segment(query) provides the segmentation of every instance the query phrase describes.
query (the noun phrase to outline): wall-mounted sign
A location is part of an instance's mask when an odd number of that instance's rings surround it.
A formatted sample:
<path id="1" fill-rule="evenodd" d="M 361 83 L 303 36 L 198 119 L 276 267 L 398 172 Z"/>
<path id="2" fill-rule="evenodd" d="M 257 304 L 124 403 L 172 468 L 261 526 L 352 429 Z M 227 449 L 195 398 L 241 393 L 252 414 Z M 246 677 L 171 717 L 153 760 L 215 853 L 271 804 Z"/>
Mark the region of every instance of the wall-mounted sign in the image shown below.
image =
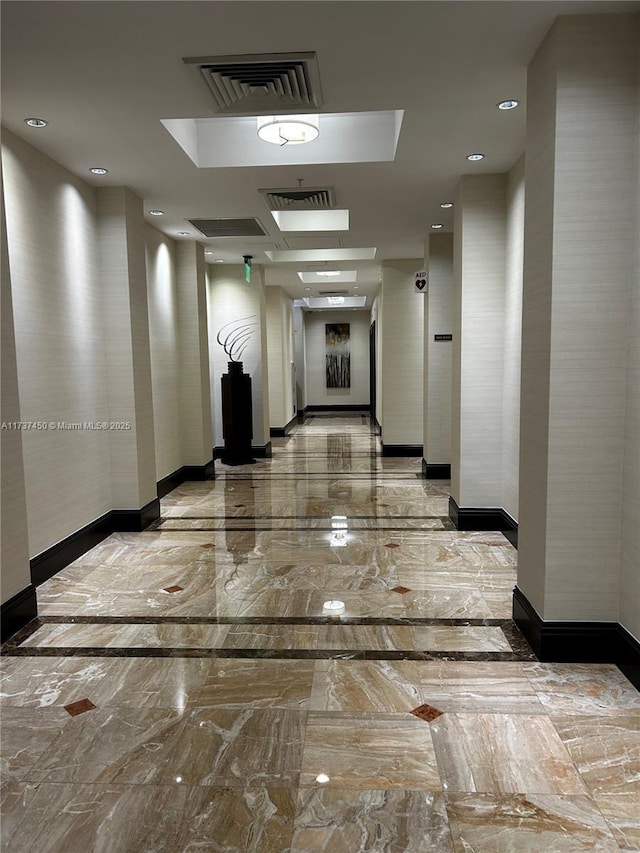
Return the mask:
<path id="1" fill-rule="evenodd" d="M 415 273 L 414 277 L 414 281 L 415 291 L 422 293 L 426 292 L 428 281 L 427 271 L 423 270 Z"/>
<path id="2" fill-rule="evenodd" d="M 435 334 L 434 337 L 434 341 L 438 342 L 451 341 L 452 341 L 452 334 Z"/>

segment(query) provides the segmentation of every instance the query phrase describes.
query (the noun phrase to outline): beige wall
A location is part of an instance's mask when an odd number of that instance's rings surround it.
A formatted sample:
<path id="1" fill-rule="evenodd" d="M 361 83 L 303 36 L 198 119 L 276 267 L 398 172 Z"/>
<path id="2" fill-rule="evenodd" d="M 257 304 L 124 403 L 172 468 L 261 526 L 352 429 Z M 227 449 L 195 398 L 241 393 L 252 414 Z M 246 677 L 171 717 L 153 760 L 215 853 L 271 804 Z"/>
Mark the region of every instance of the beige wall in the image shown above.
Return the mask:
<path id="1" fill-rule="evenodd" d="M 452 438 L 452 495 L 460 507 L 500 507 L 502 503 L 502 413 L 504 356 L 505 255 L 506 249 L 506 175 L 463 175 L 456 194 L 454 245 L 454 320 Z"/>
<path id="2" fill-rule="evenodd" d="M 145 229 L 146 259 L 149 311 L 149 327 L 151 354 L 156 469 L 159 480 L 177 470 L 182 464 L 180 432 L 179 378 L 178 363 L 179 352 L 178 331 L 178 300 L 175 270 L 175 242 L 148 224 Z"/>
<path id="3" fill-rule="evenodd" d="M 425 265 L 428 270 L 428 292 L 426 297 L 424 317 L 424 403 L 423 426 L 423 457 L 429 464 L 446 464 L 451 462 L 451 403 L 453 342 L 435 341 L 434 335 L 453 334 L 453 233 L 435 234 L 429 235 L 425 243 Z"/>
<path id="4" fill-rule="evenodd" d="M 513 519 L 517 520 L 519 515 L 519 451 L 520 429 L 520 391 L 524 233 L 525 168 L 523 156 L 510 171 L 507 178 L 506 207 L 505 284 L 502 419 L 502 489 L 501 505 Z"/>
<path id="5" fill-rule="evenodd" d="M 290 422 L 294 415 L 294 403 L 292 391 L 291 366 L 293 359 L 293 334 L 292 301 L 281 287 L 274 286 L 265 287 L 268 362 L 270 427 L 283 428 Z"/>
<path id="6" fill-rule="evenodd" d="M 640 638 L 640 431 L 640 61 L 638 63 L 636 98 L 636 134 L 635 171 L 633 184 L 635 197 L 634 202 L 635 213 L 633 267 L 628 322 L 628 339 L 626 373 L 626 405 L 624 431 L 623 498 L 621 564 L 620 591 L 620 622 L 635 638 Z M 640 46 L 640 16 L 636 18 L 636 35 Z"/>
<path id="7" fill-rule="evenodd" d="M 559 17 L 529 69 L 528 117 L 522 392 L 519 586 L 544 619 L 615 621 L 619 618 L 621 533 L 625 447 L 625 394 L 634 370 L 628 339 L 632 291 L 638 287 L 637 273 L 630 262 L 637 250 L 637 184 L 632 181 L 637 150 L 637 104 L 638 16 Z M 625 607 L 625 623 L 637 626 L 638 601 Z M 626 416 L 628 442 L 637 441 L 633 419 Z M 633 503 L 634 486 L 627 490 Z"/>
<path id="8" fill-rule="evenodd" d="M 243 369 L 252 379 L 253 427 L 253 446 L 265 446 L 269 440 L 268 373 L 268 359 L 266 337 L 266 303 L 263 284 L 259 268 L 254 267 L 250 284 L 245 282 L 243 265 L 227 265 L 221 270 L 208 265 L 207 275 L 208 283 L 207 310 L 208 314 L 212 417 L 215 446 L 223 446 L 221 394 L 221 376 L 228 371 L 228 358 L 216 337 L 223 326 L 243 318 L 254 324 L 250 341 L 242 357 Z"/>
<path id="9" fill-rule="evenodd" d="M 0 420 L 3 425 L 0 435 L 0 469 L 1 481 L 0 504 L 0 564 L 1 568 L 0 589 L 2 604 L 29 586 L 30 580 L 28 535 L 22 441 L 23 431 L 4 427 L 21 421 L 19 400 L 11 283 L 7 248 L 4 191 L 2 195 L 0 233 L 1 267 L 0 271 L 1 309 L 1 381 Z M 0 184 L 2 172 L 0 163 Z"/>
<path id="10" fill-rule="evenodd" d="M 21 417 L 23 421 L 77 423 L 108 420 L 102 298 L 98 272 L 96 208 L 94 190 L 66 170 L 8 132 L 3 132 L 3 161 L 9 255 L 14 314 Z M 24 463 L 29 532 L 29 551 L 31 558 L 111 509 L 108 431 L 27 430 L 23 434 Z"/>
<path id="11" fill-rule="evenodd" d="M 369 404 L 369 313 L 364 311 L 342 311 L 333 309 L 326 311 L 310 312 L 305 315 L 306 369 L 307 405 L 360 405 L 365 409 Z M 326 388 L 326 332 L 325 327 L 326 323 L 349 323 L 351 343 L 351 388 Z"/>
<path id="12" fill-rule="evenodd" d="M 392 260 L 383 262 L 381 291 L 382 297 L 378 304 L 378 316 L 380 323 L 381 394 L 380 418 L 383 445 L 423 445 L 423 372 L 424 294 L 415 291 L 414 280 L 415 272 L 423 268 L 424 259 Z"/>

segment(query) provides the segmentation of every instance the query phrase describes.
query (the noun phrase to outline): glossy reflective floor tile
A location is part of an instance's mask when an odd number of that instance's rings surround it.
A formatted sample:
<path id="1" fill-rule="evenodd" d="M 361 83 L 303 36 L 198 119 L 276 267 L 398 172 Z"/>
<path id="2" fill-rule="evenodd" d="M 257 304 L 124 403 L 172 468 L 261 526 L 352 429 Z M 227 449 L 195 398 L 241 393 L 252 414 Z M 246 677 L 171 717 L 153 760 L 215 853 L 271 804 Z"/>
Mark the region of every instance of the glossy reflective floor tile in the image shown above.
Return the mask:
<path id="1" fill-rule="evenodd" d="M 498 853 L 538 853 L 545 850 L 555 853 L 574 853 L 587 850 L 615 853 L 619 848 L 599 809 L 587 796 L 556 796 L 540 794 L 519 794 L 498 796 L 486 794 L 447 794 L 445 798 L 455 853 L 468 853 L 472 851 Z"/>
<path id="2" fill-rule="evenodd" d="M 356 851 L 375 851 L 379 853 L 451 853 L 453 849 L 444 801 L 441 794 L 425 791 L 395 789 L 389 790 L 344 790 L 333 788 L 301 790 L 298 797 L 298 805 L 291 849 L 291 853 L 352 853 Z"/>
<path id="3" fill-rule="evenodd" d="M 13 853 L 214 853 L 571 853 L 579 851 L 640 850 L 640 695 L 614 665 L 539 663 L 511 618 L 518 552 L 499 531 L 456 531 L 448 517 L 449 481 L 423 479 L 420 458 L 384 457 L 366 412 L 346 416 L 311 416 L 285 437 L 272 438 L 273 456 L 243 467 L 216 463 L 216 480 L 184 483 L 161 499 L 161 518 L 144 531 L 115 533 L 37 588 L 39 617 L 3 647 L 0 738 L 2 848 Z"/>
<path id="4" fill-rule="evenodd" d="M 548 718 L 541 715 L 525 715 L 446 713 L 430 724 L 443 788 L 446 792 L 511 793 L 543 793 L 584 795 L 587 791 L 569 754 Z"/>
<path id="5" fill-rule="evenodd" d="M 386 789 L 392 788 L 440 790 L 440 779 L 428 724 L 410 715 L 377 715 L 373 718 L 363 718 L 357 715 L 329 715 L 310 712 L 308 720 L 304 747 L 300 785 L 305 786 L 317 786 L 324 777 L 328 776 L 327 786 L 339 788 Z"/>

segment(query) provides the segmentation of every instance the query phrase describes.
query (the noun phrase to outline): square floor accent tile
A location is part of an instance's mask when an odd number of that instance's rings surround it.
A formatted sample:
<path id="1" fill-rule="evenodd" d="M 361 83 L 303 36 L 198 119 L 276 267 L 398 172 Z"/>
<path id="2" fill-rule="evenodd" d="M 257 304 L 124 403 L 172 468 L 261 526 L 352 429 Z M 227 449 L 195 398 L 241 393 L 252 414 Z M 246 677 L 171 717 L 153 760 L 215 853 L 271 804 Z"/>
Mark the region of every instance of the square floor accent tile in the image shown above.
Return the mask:
<path id="1" fill-rule="evenodd" d="M 400 585 L 393 587 L 391 591 L 395 592 L 399 594 L 404 594 L 410 592 L 411 590 L 410 588 Z"/>
<path id="2" fill-rule="evenodd" d="M 96 708 L 96 706 L 88 699 L 83 699 L 64 706 L 64 709 L 72 716 L 76 716 Z"/>
<path id="3" fill-rule="evenodd" d="M 427 704 L 424 704 L 411 710 L 410 713 L 419 718 L 427 722 L 431 722 L 441 716 L 443 712 Z"/>
<path id="4" fill-rule="evenodd" d="M 163 590 L 168 593 L 175 593 L 183 590 L 183 587 L 182 587 L 178 585 L 174 585 L 163 588 L 165 589 Z"/>

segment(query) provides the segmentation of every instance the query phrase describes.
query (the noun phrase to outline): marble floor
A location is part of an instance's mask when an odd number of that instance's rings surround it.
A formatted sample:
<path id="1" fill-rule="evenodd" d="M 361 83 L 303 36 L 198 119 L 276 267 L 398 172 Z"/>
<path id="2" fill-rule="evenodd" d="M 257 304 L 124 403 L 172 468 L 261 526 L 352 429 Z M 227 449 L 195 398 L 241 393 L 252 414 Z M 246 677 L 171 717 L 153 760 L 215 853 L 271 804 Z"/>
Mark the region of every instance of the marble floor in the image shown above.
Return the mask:
<path id="1" fill-rule="evenodd" d="M 185 483 L 162 499 L 162 518 L 145 532 L 114 534 L 38 588 L 39 618 L 2 648 L 2 849 L 16 853 L 181 853 L 203 851 L 270 853 L 490 853 L 640 850 L 640 695 L 614 665 L 539 663 L 510 619 L 518 553 L 500 532 L 455 532 L 448 519 L 448 482 L 422 480 L 419 458 L 383 458 L 367 416 L 354 413 L 347 417 L 316 415 L 273 444 L 273 457 L 243 467 L 216 466 L 216 481 Z M 344 612 L 328 616 L 324 603 L 343 601 Z"/>

